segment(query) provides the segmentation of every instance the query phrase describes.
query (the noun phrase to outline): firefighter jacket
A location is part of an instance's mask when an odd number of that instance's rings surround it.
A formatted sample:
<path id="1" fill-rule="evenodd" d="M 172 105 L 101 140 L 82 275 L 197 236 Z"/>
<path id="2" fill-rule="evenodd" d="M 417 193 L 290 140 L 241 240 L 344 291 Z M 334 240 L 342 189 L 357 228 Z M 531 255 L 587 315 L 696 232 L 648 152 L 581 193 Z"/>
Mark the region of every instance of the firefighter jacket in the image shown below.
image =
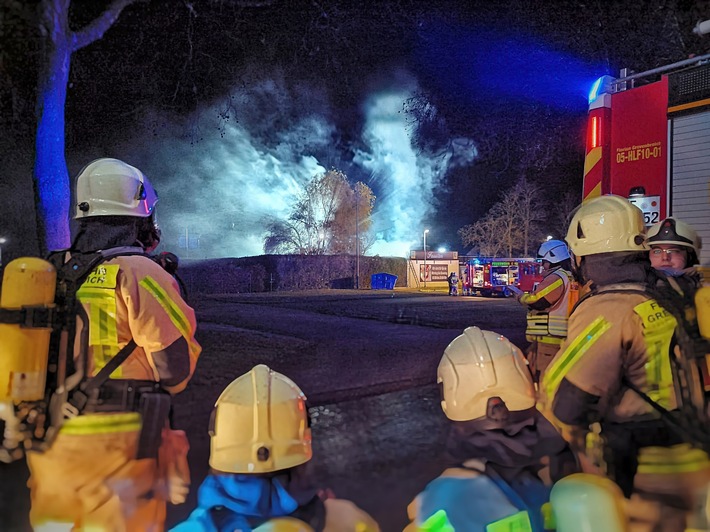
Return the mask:
<path id="1" fill-rule="evenodd" d="M 447 469 L 437 478 L 430 482 L 407 508 L 411 522 L 403 532 L 414 532 L 420 530 L 458 530 L 474 532 L 513 530 L 527 532 L 545 530 L 542 508 L 548 502 L 550 489 L 537 477 L 526 471 L 522 471 L 513 482 L 507 482 L 491 468 L 478 460 L 469 460 L 461 467 Z"/>
<path id="2" fill-rule="evenodd" d="M 644 284 L 625 283 L 607 286 L 581 301 L 570 318 L 568 336 L 543 375 L 541 390 L 546 401 L 557 419 L 569 425 L 587 426 L 591 422 L 601 420 L 624 422 L 649 414 L 652 408 L 635 392 L 624 385 L 622 381 L 627 380 L 648 394 L 654 401 L 670 411 L 677 407 L 670 362 L 671 341 L 676 325 L 676 319 L 648 295 L 643 293 Z"/>
<path id="3" fill-rule="evenodd" d="M 320 499 L 315 490 L 302 486 L 285 471 L 275 476 L 217 473 L 208 475 L 198 491 L 198 506 L 185 521 L 173 528 L 171 532 L 223 532 L 239 530 L 244 532 L 266 530 L 272 531 L 357 532 L 379 532 L 379 527 L 370 516 L 351 502 L 343 499 Z"/>
<path id="4" fill-rule="evenodd" d="M 78 291 L 77 295 L 85 314 L 79 317 L 75 345 L 75 363 L 78 368 L 84 368 L 87 376 L 93 376 L 133 338 L 137 347 L 114 372 L 102 388 L 116 389 L 130 380 L 159 383 L 161 388 L 171 393 L 182 391 L 193 374 L 201 349 L 194 336 L 196 327 L 194 310 L 185 303 L 174 278 L 155 262 L 146 256 L 136 254 L 116 256 L 99 265 L 87 278 Z M 93 431 L 90 427 L 95 426 L 97 432 L 109 432 L 115 429 L 99 414 L 87 414 L 65 421 L 62 432 L 86 434 Z M 107 407 L 107 411 L 134 411 L 136 404 L 131 405 Z M 101 402 L 106 403 L 125 393 L 113 393 Z M 141 250 L 126 247 L 127 252 Z M 125 415 L 122 424 L 128 422 Z"/>
<path id="5" fill-rule="evenodd" d="M 568 316 L 571 306 L 575 301 L 571 300 L 574 282 L 570 273 L 560 267 L 547 272 L 543 279 L 533 292 L 524 294 L 520 297 L 519 301 L 528 307 L 526 335 L 529 341 L 535 341 L 559 345 L 567 335 L 567 326 Z"/>
<path id="6" fill-rule="evenodd" d="M 176 280 L 160 266 L 148 257 L 139 255 L 126 255 L 113 258 L 97 267 L 79 289 L 78 296 L 88 317 L 88 361 L 87 375 L 93 375 L 131 339 L 135 340 L 137 347 L 124 363 L 112 374 L 110 378 L 149 380 L 159 382 L 173 394 L 184 389 L 193 372 L 201 349 L 194 337 L 196 326 L 194 310 L 187 305 L 181 296 Z M 170 349 L 178 340 L 181 346 Z"/>

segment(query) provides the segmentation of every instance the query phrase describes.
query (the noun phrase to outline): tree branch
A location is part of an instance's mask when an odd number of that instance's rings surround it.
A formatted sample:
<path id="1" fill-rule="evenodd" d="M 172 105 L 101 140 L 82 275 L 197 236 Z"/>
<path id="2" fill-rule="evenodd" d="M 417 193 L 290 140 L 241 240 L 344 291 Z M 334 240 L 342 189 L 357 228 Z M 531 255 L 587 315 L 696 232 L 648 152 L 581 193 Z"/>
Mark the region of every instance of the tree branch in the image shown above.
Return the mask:
<path id="1" fill-rule="evenodd" d="M 101 15 L 80 31 L 72 33 L 72 52 L 76 51 L 102 38 L 105 32 L 110 28 L 120 15 L 124 8 L 136 2 L 138 0 L 114 0 Z"/>

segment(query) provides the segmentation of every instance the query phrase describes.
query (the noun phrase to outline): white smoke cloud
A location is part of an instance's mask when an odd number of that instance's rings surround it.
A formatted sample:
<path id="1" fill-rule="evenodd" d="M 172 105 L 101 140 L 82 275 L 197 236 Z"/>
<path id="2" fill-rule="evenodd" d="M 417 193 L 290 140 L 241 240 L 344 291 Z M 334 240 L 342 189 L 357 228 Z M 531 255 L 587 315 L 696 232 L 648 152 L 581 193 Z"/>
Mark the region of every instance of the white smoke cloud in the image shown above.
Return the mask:
<path id="1" fill-rule="evenodd" d="M 372 219 L 378 240 L 369 253 L 390 256 L 406 256 L 411 248 L 419 244 L 422 224 L 436 209 L 435 195 L 444 190 L 446 170 L 454 164 L 469 164 L 475 155 L 475 148 L 468 139 L 457 139 L 436 155 L 422 154 L 413 147 L 410 127 L 403 112 L 403 103 L 417 87 L 410 79 L 399 88 L 372 93 L 363 105 L 364 121 L 362 148 L 354 154 L 334 147 L 339 133 L 333 121 L 327 97 L 311 87 L 288 85 L 280 76 L 249 84 L 232 95 L 232 109 L 227 113 L 222 102 L 189 118 L 187 122 L 160 128 L 141 144 L 126 146 L 122 151 L 127 161 L 141 168 L 155 184 L 160 196 L 157 214 L 163 233 L 163 248 L 174 251 L 183 257 L 236 257 L 262 254 L 267 221 L 270 217 L 286 218 L 304 186 L 315 175 L 326 171 L 325 159 L 349 166 L 350 179 L 367 181 L 377 197 Z M 169 123 L 164 117 L 146 118 L 146 123 Z M 191 135 L 185 135 L 186 123 L 190 124 Z M 192 244 L 190 249 L 184 249 L 186 240 Z"/>

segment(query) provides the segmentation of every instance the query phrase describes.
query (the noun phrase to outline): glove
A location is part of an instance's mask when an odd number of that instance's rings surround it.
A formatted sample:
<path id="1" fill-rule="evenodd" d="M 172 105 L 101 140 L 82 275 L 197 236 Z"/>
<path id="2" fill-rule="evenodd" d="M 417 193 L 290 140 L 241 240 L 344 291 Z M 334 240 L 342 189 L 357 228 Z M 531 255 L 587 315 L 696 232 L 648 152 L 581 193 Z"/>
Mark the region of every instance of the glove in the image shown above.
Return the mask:
<path id="1" fill-rule="evenodd" d="M 506 288 L 511 292 L 513 293 L 517 300 L 519 300 L 522 295 L 525 293 L 516 286 L 512 285 L 508 285 Z"/>
<path id="2" fill-rule="evenodd" d="M 189 449 L 189 443 L 184 431 L 165 428 L 162 432 L 162 442 L 159 453 L 159 465 L 165 488 L 165 499 L 175 505 L 185 503 L 190 487 L 190 474 L 187 456 Z"/>

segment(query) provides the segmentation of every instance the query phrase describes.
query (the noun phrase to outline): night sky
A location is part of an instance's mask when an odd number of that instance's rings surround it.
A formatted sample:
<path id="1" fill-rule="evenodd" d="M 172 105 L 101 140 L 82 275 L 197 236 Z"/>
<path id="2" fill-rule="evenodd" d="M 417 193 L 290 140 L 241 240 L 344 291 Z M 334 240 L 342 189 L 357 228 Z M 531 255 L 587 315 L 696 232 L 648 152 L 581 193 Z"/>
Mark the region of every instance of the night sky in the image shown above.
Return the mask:
<path id="1" fill-rule="evenodd" d="M 164 232 L 164 247 L 192 257 L 261 255 L 266 220 L 287 215 L 299 190 L 313 175 L 334 167 L 369 185 L 377 197 L 373 224 L 379 240 L 372 253 L 401 256 L 421 245 L 422 230 L 429 227 L 428 243 L 462 249 L 455 230 L 483 215 L 503 190 L 523 175 L 540 184 L 552 200 L 566 189 L 581 193 L 586 95 L 595 78 L 627 67 L 640 71 L 705 52 L 709 45 L 691 32 L 697 20 L 710 18 L 709 2 L 515 1 L 509 2 L 327 1 L 152 1 L 129 6 L 101 40 L 73 54 L 66 111 L 68 167 L 72 176 L 94 157 L 118 157 L 142 169 L 155 184 L 161 198 L 157 213 Z M 31 185 L 25 174 L 31 166 L 34 97 L 38 56 L 37 24 L 6 0 L 0 2 L 0 100 L 4 130 L 2 192 L 10 212 L 0 227 L 12 239 L 19 219 L 32 226 L 20 207 Z M 74 0 L 71 12 L 71 27 L 78 29 L 98 15 L 107 1 Z M 178 249 L 186 238 L 199 241 L 199 249 Z"/>

